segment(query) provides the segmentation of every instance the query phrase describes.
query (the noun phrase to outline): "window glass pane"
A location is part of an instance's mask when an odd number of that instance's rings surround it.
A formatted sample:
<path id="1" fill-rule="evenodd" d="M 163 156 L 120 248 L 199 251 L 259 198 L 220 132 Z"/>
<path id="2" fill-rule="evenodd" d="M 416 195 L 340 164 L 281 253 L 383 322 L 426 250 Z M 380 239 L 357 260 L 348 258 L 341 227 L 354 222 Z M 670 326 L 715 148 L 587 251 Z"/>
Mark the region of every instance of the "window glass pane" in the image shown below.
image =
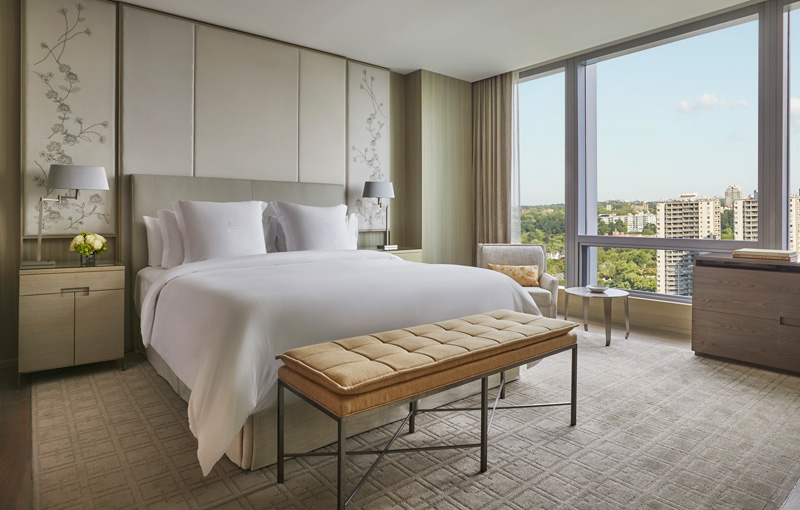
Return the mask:
<path id="1" fill-rule="evenodd" d="M 684 296 L 692 296 L 692 274 L 694 257 L 700 253 L 692 251 L 618 248 L 598 247 L 597 252 L 597 284 L 617 288 Z"/>
<path id="2" fill-rule="evenodd" d="M 652 236 L 670 238 L 757 240 L 758 124 L 758 22 L 753 20 L 596 63 L 597 103 L 597 165 L 598 235 Z"/>
<path id="3" fill-rule="evenodd" d="M 800 29 L 800 10 L 794 10 L 799 8 L 800 4 L 792 4 L 792 10 L 789 14 L 790 31 L 789 44 L 789 92 L 790 96 L 789 101 L 789 202 L 788 206 L 789 218 L 789 231 L 788 240 L 790 249 L 800 253 L 800 161 L 797 160 L 800 156 L 800 54 L 800 37 L 792 32 Z"/>
<path id="4" fill-rule="evenodd" d="M 565 79 L 564 71 L 523 82 L 518 85 L 520 194 L 521 214 L 521 239 L 524 244 L 546 244 L 548 258 L 547 272 L 556 277 L 564 284 L 565 256 L 564 244 L 565 235 Z"/>

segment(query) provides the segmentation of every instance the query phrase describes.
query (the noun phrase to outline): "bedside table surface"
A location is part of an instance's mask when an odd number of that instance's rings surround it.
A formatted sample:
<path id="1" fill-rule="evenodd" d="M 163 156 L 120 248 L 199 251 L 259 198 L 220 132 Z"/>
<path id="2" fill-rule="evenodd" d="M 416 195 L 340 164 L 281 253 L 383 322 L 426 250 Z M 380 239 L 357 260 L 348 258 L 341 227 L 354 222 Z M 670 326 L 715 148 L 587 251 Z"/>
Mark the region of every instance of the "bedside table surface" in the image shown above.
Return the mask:
<path id="1" fill-rule="evenodd" d="M 81 266 L 79 261 L 62 261 L 56 262 L 55 266 L 45 267 L 19 267 L 20 274 L 44 274 L 69 270 L 91 270 L 98 271 L 119 270 L 124 269 L 125 265 L 119 262 L 98 263 L 96 266 Z"/>

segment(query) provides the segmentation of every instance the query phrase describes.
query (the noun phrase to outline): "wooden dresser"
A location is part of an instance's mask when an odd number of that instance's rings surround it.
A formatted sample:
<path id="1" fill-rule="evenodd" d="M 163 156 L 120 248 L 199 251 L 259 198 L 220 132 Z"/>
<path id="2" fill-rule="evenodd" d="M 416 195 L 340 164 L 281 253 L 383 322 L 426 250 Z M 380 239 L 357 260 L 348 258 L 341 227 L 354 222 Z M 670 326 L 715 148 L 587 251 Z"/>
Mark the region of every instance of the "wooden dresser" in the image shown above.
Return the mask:
<path id="1" fill-rule="evenodd" d="M 101 265 L 96 267 L 66 267 L 20 270 L 19 325 L 19 358 L 18 369 L 21 373 L 124 358 L 124 281 L 125 267 L 121 265 Z"/>
<path id="2" fill-rule="evenodd" d="M 692 322 L 692 348 L 696 354 L 707 355 L 741 361 L 787 371 L 800 372 L 800 263 L 746 259 L 735 259 L 729 256 L 698 256 L 695 260 L 693 275 Z"/>

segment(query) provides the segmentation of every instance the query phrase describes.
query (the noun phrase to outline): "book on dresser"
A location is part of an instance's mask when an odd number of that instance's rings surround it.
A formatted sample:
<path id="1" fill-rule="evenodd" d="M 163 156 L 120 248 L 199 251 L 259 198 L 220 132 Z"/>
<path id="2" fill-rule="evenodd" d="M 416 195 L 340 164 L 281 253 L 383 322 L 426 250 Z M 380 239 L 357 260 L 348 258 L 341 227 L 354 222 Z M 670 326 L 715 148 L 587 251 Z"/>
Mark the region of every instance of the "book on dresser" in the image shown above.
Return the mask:
<path id="1" fill-rule="evenodd" d="M 692 349 L 698 354 L 745 362 L 771 368 L 800 373 L 800 263 L 773 259 L 769 260 L 728 256 L 707 255 L 696 257 L 693 272 L 692 311 Z"/>
<path id="2" fill-rule="evenodd" d="M 796 262 L 797 260 L 797 252 L 790 250 L 755 249 L 751 248 L 741 248 L 733 251 L 733 258 L 744 258 L 770 260 L 778 260 Z"/>

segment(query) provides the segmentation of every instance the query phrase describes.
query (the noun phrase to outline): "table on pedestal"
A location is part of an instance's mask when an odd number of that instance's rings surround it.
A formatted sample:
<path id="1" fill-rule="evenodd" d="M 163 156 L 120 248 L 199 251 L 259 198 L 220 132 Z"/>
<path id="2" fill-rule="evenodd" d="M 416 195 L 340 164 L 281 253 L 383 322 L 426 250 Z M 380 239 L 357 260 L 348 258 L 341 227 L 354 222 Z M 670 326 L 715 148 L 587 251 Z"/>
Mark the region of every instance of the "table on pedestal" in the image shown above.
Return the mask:
<path id="1" fill-rule="evenodd" d="M 623 298 L 624 302 L 626 333 L 625 338 L 628 339 L 630 332 L 629 309 L 628 299 L 629 293 L 625 290 L 609 288 L 604 292 L 598 293 L 592 292 L 585 287 L 573 287 L 565 289 L 564 319 L 567 320 L 569 301 L 569 295 L 581 296 L 583 299 L 583 314 L 584 330 L 588 332 L 588 320 L 590 299 L 595 298 L 603 298 L 604 310 L 604 316 L 606 339 L 606 346 L 610 345 L 611 337 L 611 324 L 612 300 L 615 298 Z"/>

